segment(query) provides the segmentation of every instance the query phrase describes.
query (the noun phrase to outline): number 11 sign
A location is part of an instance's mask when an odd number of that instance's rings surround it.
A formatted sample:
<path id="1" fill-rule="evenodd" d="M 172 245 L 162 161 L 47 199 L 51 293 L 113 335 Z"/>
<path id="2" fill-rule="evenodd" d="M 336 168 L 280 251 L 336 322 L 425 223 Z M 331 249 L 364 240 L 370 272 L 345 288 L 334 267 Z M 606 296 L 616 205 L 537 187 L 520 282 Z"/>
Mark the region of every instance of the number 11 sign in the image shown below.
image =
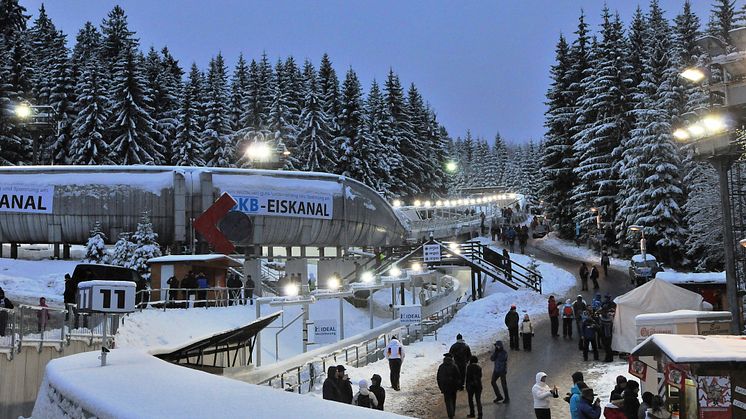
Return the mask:
<path id="1" fill-rule="evenodd" d="M 78 309 L 85 312 L 118 313 L 126 313 L 135 311 L 135 298 L 136 288 L 134 282 L 126 281 L 85 281 L 78 284 Z"/>

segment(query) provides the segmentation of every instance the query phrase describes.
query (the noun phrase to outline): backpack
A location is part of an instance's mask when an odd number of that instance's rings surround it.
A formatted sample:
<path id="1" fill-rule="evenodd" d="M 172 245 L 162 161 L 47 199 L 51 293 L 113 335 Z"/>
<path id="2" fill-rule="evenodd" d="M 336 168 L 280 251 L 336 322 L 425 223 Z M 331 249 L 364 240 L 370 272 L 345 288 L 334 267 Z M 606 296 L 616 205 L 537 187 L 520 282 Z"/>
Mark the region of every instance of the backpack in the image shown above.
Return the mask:
<path id="1" fill-rule="evenodd" d="M 359 394 L 357 400 L 357 405 L 361 407 L 371 408 L 371 400 L 369 395 L 365 395 Z"/>
<path id="2" fill-rule="evenodd" d="M 574 313 L 573 308 L 572 306 L 564 306 L 563 309 L 563 316 L 566 317 L 571 317 L 573 314 Z"/>

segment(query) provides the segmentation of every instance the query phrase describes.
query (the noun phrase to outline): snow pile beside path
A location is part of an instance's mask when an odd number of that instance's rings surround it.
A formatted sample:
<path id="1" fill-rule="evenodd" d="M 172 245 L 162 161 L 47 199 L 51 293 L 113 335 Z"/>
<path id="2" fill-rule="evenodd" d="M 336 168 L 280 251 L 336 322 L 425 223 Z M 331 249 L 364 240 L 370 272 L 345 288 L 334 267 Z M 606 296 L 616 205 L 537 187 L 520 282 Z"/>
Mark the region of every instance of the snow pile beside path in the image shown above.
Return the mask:
<path id="1" fill-rule="evenodd" d="M 45 377 L 34 408 L 33 417 L 38 419 L 63 417 L 58 405 L 51 403 L 57 397 L 49 391 L 51 385 L 66 398 L 78 403 L 80 407 L 99 418 L 115 418 L 122 419 L 151 417 L 168 418 L 200 417 L 225 417 L 229 418 L 248 417 L 264 418 L 339 417 L 374 418 L 399 417 L 394 414 L 337 403 L 311 399 L 294 393 L 283 392 L 264 386 L 257 386 L 171 364 L 139 351 L 118 349 L 108 355 L 108 366 L 99 367 L 98 352 L 89 352 L 51 360 L 46 368 Z"/>
<path id="2" fill-rule="evenodd" d="M 671 272 L 658 272 L 655 277 L 657 278 L 673 284 L 696 283 L 717 283 L 726 284 L 726 279 L 725 272 L 715 272 L 693 273 Z"/>
<path id="3" fill-rule="evenodd" d="M 584 377 L 585 381 L 594 391 L 602 401 L 602 406 L 606 404 L 609 400 L 610 395 L 616 384 L 616 377 L 620 375 L 624 376 L 629 380 L 635 380 L 639 382 L 639 379 L 628 373 L 628 364 L 623 361 L 616 361 L 613 363 L 606 363 L 594 366 L 584 373 Z"/>
<path id="4" fill-rule="evenodd" d="M 434 383 L 436 367 L 442 362 L 442 354 L 448 351 L 457 334 L 462 334 L 474 353 L 481 354 L 491 349 L 496 337 L 507 331 L 504 322 L 504 317 L 512 304 L 516 304 L 519 313 L 525 311 L 531 316 L 546 316 L 547 294 L 564 295 L 576 282 L 574 276 L 568 272 L 549 263 L 537 261 L 539 270 L 544 278 L 544 295 L 530 290 L 504 291 L 505 287 L 498 283 L 492 283 L 488 278 L 485 298 L 467 304 L 457 314 L 452 321 L 438 330 L 438 340 L 427 340 L 406 346 L 401 375 L 401 392 L 390 390 L 389 371 L 386 359 L 361 368 L 346 366 L 355 392 L 360 379 L 370 380 L 373 374 L 381 374 L 387 393 L 386 410 L 408 415 L 419 413 L 415 401 L 427 403 L 432 400 L 439 400 L 440 394 L 435 385 L 424 388 L 414 386 L 428 374 L 432 374 Z M 526 266 L 530 257 L 511 253 L 511 258 Z M 320 398 L 321 387 L 318 387 L 313 395 Z"/>
<path id="5" fill-rule="evenodd" d="M 600 265 L 600 254 L 594 250 L 587 248 L 587 245 L 578 246 L 572 242 L 558 238 L 555 233 L 551 233 L 543 238 L 534 240 L 533 245 L 538 248 L 547 252 L 565 256 L 578 260 Z M 611 256 L 610 261 L 611 266 L 618 268 L 626 268 L 630 265 L 628 260 L 612 257 Z"/>
<path id="6" fill-rule="evenodd" d="M 45 260 L 39 260 L 35 261 L 0 258 L 0 285 L 4 290 L 7 297 L 15 302 L 24 302 L 37 304 L 40 297 L 44 296 L 50 306 L 63 306 L 64 278 L 65 273 L 72 273 L 79 261 Z"/>

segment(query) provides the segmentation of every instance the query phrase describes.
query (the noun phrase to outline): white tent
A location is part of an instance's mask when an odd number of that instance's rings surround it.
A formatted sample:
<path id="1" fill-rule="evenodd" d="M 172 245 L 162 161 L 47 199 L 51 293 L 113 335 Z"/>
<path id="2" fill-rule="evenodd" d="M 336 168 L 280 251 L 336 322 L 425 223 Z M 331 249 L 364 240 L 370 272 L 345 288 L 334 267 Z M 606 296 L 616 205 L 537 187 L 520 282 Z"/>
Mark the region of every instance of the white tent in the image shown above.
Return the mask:
<path id="1" fill-rule="evenodd" d="M 637 346 L 635 317 L 640 314 L 665 313 L 677 310 L 703 310 L 703 299 L 701 295 L 659 279 L 654 279 L 636 288 L 629 292 L 614 299 L 617 306 L 614 318 L 612 349 L 621 352 L 629 353 Z"/>

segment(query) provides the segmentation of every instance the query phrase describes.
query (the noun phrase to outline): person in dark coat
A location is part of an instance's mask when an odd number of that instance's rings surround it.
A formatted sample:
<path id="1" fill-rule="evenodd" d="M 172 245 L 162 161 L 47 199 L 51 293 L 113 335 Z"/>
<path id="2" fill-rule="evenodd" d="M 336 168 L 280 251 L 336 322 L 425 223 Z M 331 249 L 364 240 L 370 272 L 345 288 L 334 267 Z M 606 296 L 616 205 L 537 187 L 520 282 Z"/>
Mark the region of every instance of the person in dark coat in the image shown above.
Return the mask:
<path id="1" fill-rule="evenodd" d="M 594 402 L 594 396 L 593 389 L 589 388 L 582 389 L 582 393 L 578 407 L 579 414 L 581 419 L 599 419 L 601 415 L 600 399 L 596 398 Z"/>
<path id="2" fill-rule="evenodd" d="M 599 276 L 599 272 L 596 266 L 594 265 L 593 265 L 590 272 L 590 278 L 593 283 L 594 290 L 595 289 L 599 289 L 599 285 L 598 280 Z"/>
<path id="3" fill-rule="evenodd" d="M 76 303 L 76 297 L 77 291 L 76 286 L 69 273 L 64 275 L 64 287 L 63 298 L 66 312 L 65 321 L 69 320 L 71 309 L 68 305 L 70 304 L 75 305 Z"/>
<path id="4" fill-rule="evenodd" d="M 469 364 L 466 370 L 466 380 L 465 384 L 467 392 L 470 412 L 467 416 L 471 418 L 475 417 L 474 405 L 476 401 L 477 413 L 477 417 L 480 419 L 483 417 L 483 412 L 481 400 L 482 386 L 482 370 L 478 363 L 478 358 L 475 356 L 471 356 Z"/>
<path id="5" fill-rule="evenodd" d="M 640 404 L 638 397 L 639 387 L 639 382 L 632 380 L 628 380 L 623 395 L 623 410 L 625 414 L 627 419 L 637 419 L 638 412 Z"/>
<path id="6" fill-rule="evenodd" d="M 603 268 L 605 276 L 605 277 L 608 276 L 608 268 L 610 264 L 610 261 L 609 256 L 607 251 L 602 252 L 601 260 L 601 264 Z"/>
<path id="7" fill-rule="evenodd" d="M 10 299 L 5 296 L 4 290 L 0 287 L 0 308 L 9 309 L 7 310 L 14 309 L 14 305 Z M 0 336 L 5 336 L 7 326 L 8 316 L 8 312 L 4 310 L 0 310 Z"/>
<path id="8" fill-rule="evenodd" d="M 371 384 L 369 388 L 370 392 L 374 394 L 379 403 L 375 407 L 375 409 L 383 411 L 384 409 L 384 404 L 386 396 L 385 389 L 381 385 L 382 380 L 381 376 L 377 374 L 373 374 L 371 378 Z"/>
<path id="9" fill-rule="evenodd" d="M 578 350 L 583 350 L 583 333 L 582 329 L 583 313 L 587 310 L 588 306 L 583 299 L 582 295 L 578 295 L 575 302 L 573 304 L 573 312 L 579 338 Z"/>
<path id="10" fill-rule="evenodd" d="M 229 302 L 228 300 L 229 305 L 233 305 L 238 303 L 240 296 L 240 291 L 243 284 L 239 278 L 236 274 L 230 274 L 226 284 L 229 289 L 230 295 Z"/>
<path id="11" fill-rule="evenodd" d="M 548 314 L 550 319 L 551 325 L 551 337 L 559 337 L 558 331 L 559 325 L 559 306 L 553 295 L 550 295 L 548 301 Z"/>
<path id="12" fill-rule="evenodd" d="M 455 415 L 456 402 L 457 392 L 461 382 L 460 373 L 458 369 L 453 361 L 453 357 L 449 352 L 444 355 L 443 363 L 439 367 L 437 373 L 437 383 L 440 390 L 443 395 L 448 418 L 453 419 Z"/>
<path id="13" fill-rule="evenodd" d="M 611 347 L 613 327 L 613 318 L 609 310 L 603 310 L 601 314 L 599 331 L 602 345 L 605 351 L 605 355 L 604 362 L 613 362 L 613 352 Z"/>
<path id="14" fill-rule="evenodd" d="M 322 394 L 324 400 L 339 401 L 339 390 L 337 386 L 337 370 L 336 366 L 329 366 L 327 372 L 327 376 L 323 383 Z"/>
<path id="15" fill-rule="evenodd" d="M 460 377 L 459 390 L 463 390 L 464 386 L 466 371 L 466 367 L 472 355 L 470 348 L 465 342 L 461 334 L 456 335 L 457 341 L 451 346 L 449 352 L 452 356 L 455 364 L 459 369 Z"/>
<path id="16" fill-rule="evenodd" d="M 584 314 L 583 327 L 583 358 L 586 362 L 588 359 L 589 344 L 592 347 L 594 359 L 596 362 L 599 358 L 599 354 L 597 344 L 597 340 L 598 326 L 591 316 Z"/>
<path id="17" fill-rule="evenodd" d="M 522 226 L 519 230 L 517 237 L 518 237 L 519 245 L 521 253 L 521 254 L 525 254 L 525 249 L 527 244 L 528 238 L 528 227 L 526 226 Z"/>
<path id="18" fill-rule="evenodd" d="M 507 280 L 511 280 L 512 276 L 512 266 L 511 262 L 510 255 L 507 249 L 503 249 L 503 267 L 505 271 L 505 279 Z"/>
<path id="19" fill-rule="evenodd" d="M 249 301 L 251 306 L 252 304 L 253 306 L 253 296 L 255 288 L 255 283 L 253 280 L 251 275 L 247 275 L 246 280 L 244 287 L 245 287 L 246 297 Z"/>
<path id="20" fill-rule="evenodd" d="M 172 275 L 167 281 L 169 287 L 168 296 L 169 300 L 172 302 L 178 299 L 178 292 L 179 294 L 178 288 L 180 288 L 180 282 L 176 276 Z"/>
<path id="21" fill-rule="evenodd" d="M 504 320 L 509 332 L 509 343 L 510 349 L 515 350 L 520 350 L 519 345 L 519 321 L 520 319 L 516 309 L 516 305 L 512 305 L 509 311 L 506 315 Z"/>
<path id="22" fill-rule="evenodd" d="M 502 401 L 505 403 L 510 403 L 509 394 L 506 381 L 508 353 L 504 350 L 502 341 L 498 340 L 495 344 L 495 348 L 490 358 L 494 362 L 491 380 L 491 384 L 496 397 L 493 401 L 495 403 Z M 497 385 L 497 380 L 500 379 L 503 392 L 505 393 L 505 397 L 503 398 Z"/>
<path id="23" fill-rule="evenodd" d="M 616 384 L 610 395 L 609 401 L 612 402 L 616 400 L 623 400 L 623 393 L 626 388 L 627 381 L 626 376 L 620 375 L 616 377 Z"/>
<path id="24" fill-rule="evenodd" d="M 337 385 L 339 393 L 339 397 L 338 401 L 347 404 L 351 404 L 353 399 L 353 392 L 351 383 L 349 378 L 347 374 L 345 374 L 345 367 L 342 365 L 337 365 Z"/>
<path id="25" fill-rule="evenodd" d="M 588 290 L 588 280 L 589 272 L 587 266 L 585 262 L 582 262 L 581 266 L 579 270 L 579 274 L 581 281 L 581 289 L 584 290 Z"/>

